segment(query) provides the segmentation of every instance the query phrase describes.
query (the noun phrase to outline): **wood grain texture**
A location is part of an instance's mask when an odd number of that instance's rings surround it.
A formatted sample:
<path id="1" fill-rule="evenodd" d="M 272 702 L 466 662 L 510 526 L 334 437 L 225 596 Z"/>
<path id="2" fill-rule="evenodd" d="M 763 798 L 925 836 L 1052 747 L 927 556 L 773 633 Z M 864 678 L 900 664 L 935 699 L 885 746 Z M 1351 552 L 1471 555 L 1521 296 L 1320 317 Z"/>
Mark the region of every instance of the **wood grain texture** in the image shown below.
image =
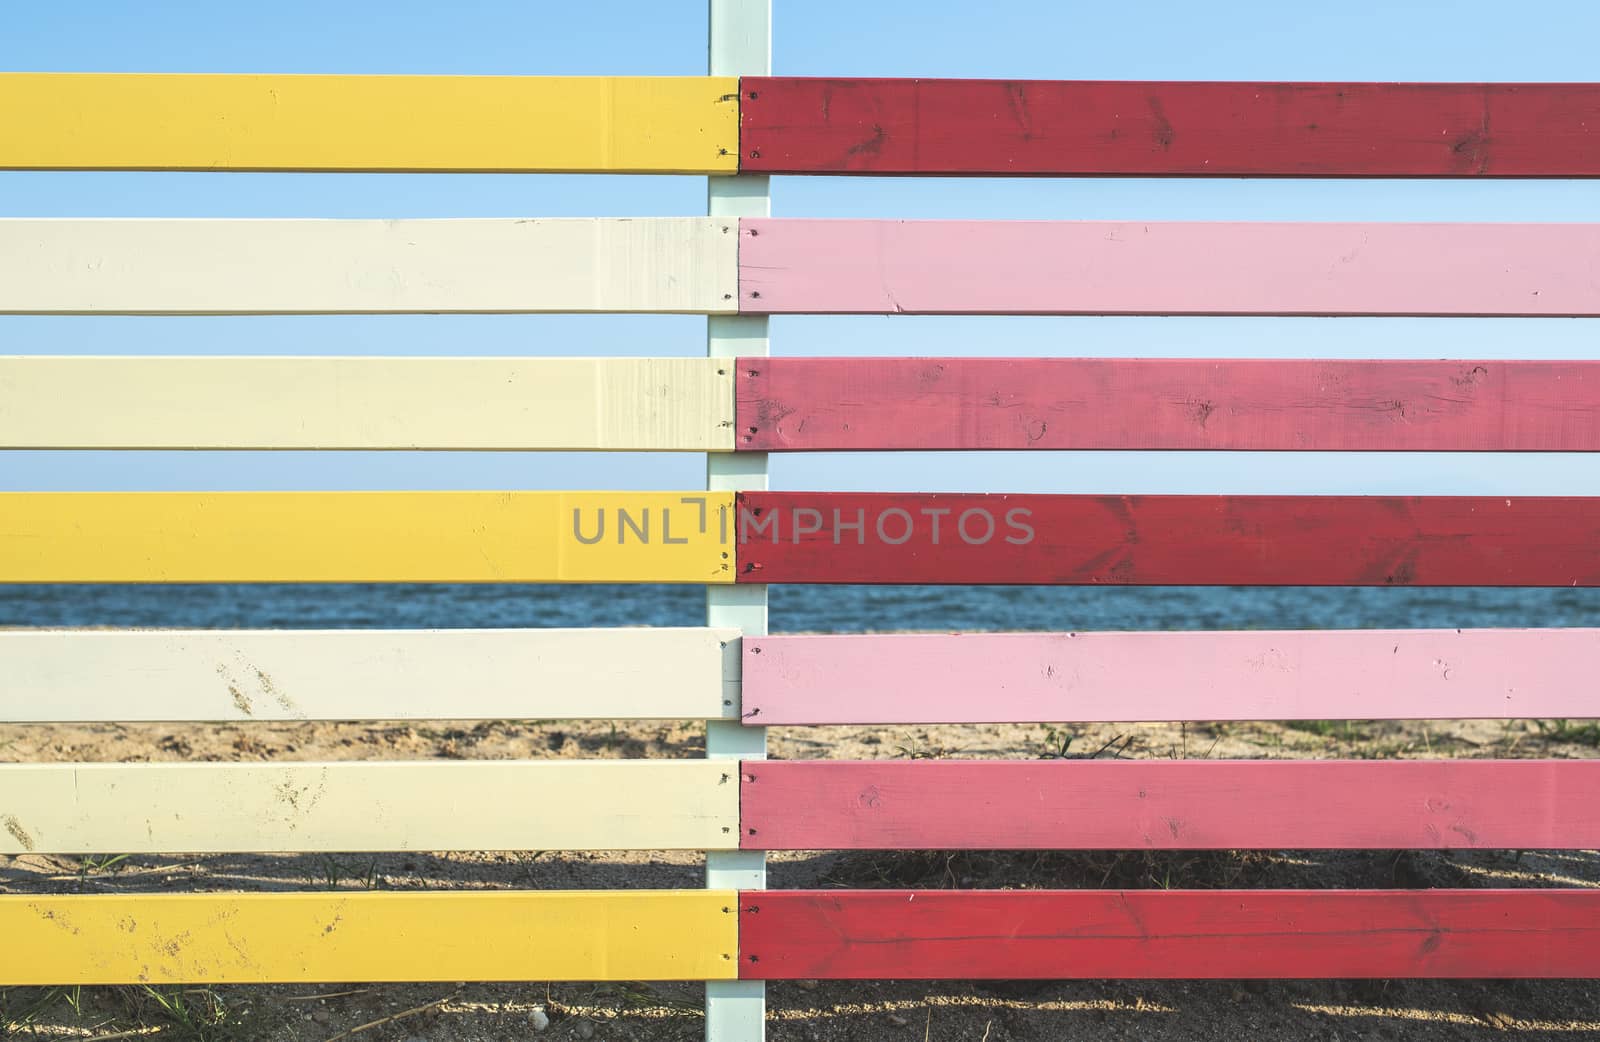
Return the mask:
<path id="1" fill-rule="evenodd" d="M 738 447 L 751 451 L 1024 450 L 1600 451 L 1600 363 L 1585 361 L 1478 361 L 1017 358 L 741 358 L 736 372 Z"/>
<path id="2" fill-rule="evenodd" d="M 0 582 L 732 582 L 732 549 L 719 529 L 733 501 L 731 493 L 599 492 L 119 492 L 115 493 L 0 493 Z"/>
<path id="3" fill-rule="evenodd" d="M 745 77 L 741 82 L 741 170 L 774 174 L 1392 177 L 1600 177 L 1600 84 L 1171 82 L 790 78 Z"/>
<path id="4" fill-rule="evenodd" d="M 734 173 L 737 159 L 737 81 L 730 77 L 593 77 L 99 74 L 9 73 L 0 76 L 0 169 L 59 169 Z"/>
<path id="5" fill-rule="evenodd" d="M 1314 761 L 1058 760 L 1050 761 L 821 761 L 749 762 L 742 765 L 741 846 L 771 850 L 901 849 L 1180 850 L 1297 849 L 1590 849 L 1600 845 L 1600 823 L 1591 810 L 1600 797 L 1600 760 Z"/>
<path id="6" fill-rule="evenodd" d="M 1181 891 L 788 891 L 740 894 L 741 976 L 766 979 L 1053 979 L 1566 978 L 1600 976 L 1600 889 L 1529 890 L 1291 891 L 1253 890 Z"/>
<path id="7" fill-rule="evenodd" d="M 1374 224 L 1318 223 L 779 220 L 748 219 L 741 222 L 740 308 L 750 313 L 1419 316 L 1600 316 L 1600 224 Z"/>
<path id="8" fill-rule="evenodd" d="M 0 219 L 0 313 L 227 314 L 642 312 L 698 314 L 735 311 L 737 238 L 734 221 L 709 218 L 646 218 L 638 219 L 241 220 L 155 219 Z"/>
<path id="9" fill-rule="evenodd" d="M 149 357 L 0 356 L 0 448 L 609 450 L 624 451 L 727 451 L 733 449 L 732 364 L 706 359 L 642 358 Z"/>
<path id="10" fill-rule="evenodd" d="M 433 762 L 37 764 L 0 764 L 0 804 L 5 814 L 0 853 L 195 853 L 589 849 L 630 850 L 734 848 L 737 844 L 738 788 L 735 767 L 706 761 L 438 761 Z"/>
<path id="11" fill-rule="evenodd" d="M 1588 586 L 1600 584 L 1600 499 L 1577 497 L 1134 496 L 750 492 L 739 496 L 738 582 L 786 583 L 1474 586 Z"/>
<path id="12" fill-rule="evenodd" d="M 704 719 L 733 717 L 737 702 L 725 690 L 724 647 L 739 640 L 738 630 L 704 628 L 376 630 L 299 631 L 293 630 L 0 630 L 0 720 L 24 722 L 323 720 Z"/>
<path id="13" fill-rule="evenodd" d="M 1600 674 L 1600 629 L 1544 629 L 1013 633 L 748 636 L 742 648 L 745 722 L 768 725 L 1393 719 L 1582 719 L 1597 711 L 1595 700 L 1579 678 Z"/>
<path id="14" fill-rule="evenodd" d="M 358 981 L 694 980 L 733 977 L 738 938 L 734 891 L 621 891 L 518 892 L 0 895 L 0 932 L 11 942 L 0 947 L 0 979 L 11 985 L 238 983 L 332 983 Z"/>

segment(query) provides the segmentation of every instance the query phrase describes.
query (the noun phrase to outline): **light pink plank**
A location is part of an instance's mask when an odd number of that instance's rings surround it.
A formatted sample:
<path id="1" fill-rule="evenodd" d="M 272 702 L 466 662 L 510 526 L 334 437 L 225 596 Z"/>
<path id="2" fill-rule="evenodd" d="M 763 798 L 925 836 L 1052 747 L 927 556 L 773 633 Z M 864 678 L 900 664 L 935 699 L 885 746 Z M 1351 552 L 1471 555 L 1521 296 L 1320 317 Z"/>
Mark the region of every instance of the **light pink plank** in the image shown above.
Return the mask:
<path id="1" fill-rule="evenodd" d="M 1224 720 L 1498 718 L 1600 718 L 1600 698 L 1589 678 L 1600 675 L 1600 629 L 1483 629 L 1479 630 L 1393 630 L 791 636 L 747 638 L 744 643 L 744 721 L 750 725 L 821 724 Z"/>
<path id="2" fill-rule="evenodd" d="M 1577 316 L 1600 316 L 1600 224 L 1230 223 L 803 220 L 746 219 L 741 222 L 740 310 L 759 313 L 875 313 Z"/>
<path id="3" fill-rule="evenodd" d="M 747 849 L 1439 849 L 1462 848 L 1589 849 L 1600 845 L 1600 760 L 1252 761 L 1078 759 L 1046 761 L 745 761 L 741 767 L 741 846 Z"/>

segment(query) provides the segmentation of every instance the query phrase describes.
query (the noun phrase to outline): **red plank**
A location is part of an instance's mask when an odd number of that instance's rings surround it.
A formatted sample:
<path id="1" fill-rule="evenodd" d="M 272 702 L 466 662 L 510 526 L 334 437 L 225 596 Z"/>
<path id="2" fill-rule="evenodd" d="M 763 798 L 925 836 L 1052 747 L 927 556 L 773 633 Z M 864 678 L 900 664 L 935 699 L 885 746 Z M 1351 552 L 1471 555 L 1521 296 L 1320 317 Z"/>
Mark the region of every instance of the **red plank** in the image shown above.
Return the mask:
<path id="1" fill-rule="evenodd" d="M 1600 361 L 1463 361 L 1006 358 L 749 358 L 739 360 L 736 387 L 738 447 L 756 451 L 1017 450 L 1600 451 Z"/>
<path id="2" fill-rule="evenodd" d="M 1600 177 L 1600 84 L 1306 83 L 1054 81 L 783 78 L 744 78 L 741 82 L 741 171 L 779 174 L 1394 177 Z"/>
<path id="3" fill-rule="evenodd" d="M 762 583 L 977 584 L 1600 586 L 1600 497 L 1142 496 L 752 492 L 739 494 L 737 580 Z"/>
<path id="4" fill-rule="evenodd" d="M 748 849 L 787 850 L 882 849 L 1446 849 L 1463 848 L 1586 849 L 1600 847 L 1600 760 L 1356 761 L 1057 760 L 1053 761 L 747 761 L 742 765 L 741 844 Z"/>
<path id="5" fill-rule="evenodd" d="M 1538 890 L 1308 891 L 745 891 L 740 894 L 740 976 L 752 979 L 1044 979 L 1579 978 L 1600 976 L 1600 889 Z"/>

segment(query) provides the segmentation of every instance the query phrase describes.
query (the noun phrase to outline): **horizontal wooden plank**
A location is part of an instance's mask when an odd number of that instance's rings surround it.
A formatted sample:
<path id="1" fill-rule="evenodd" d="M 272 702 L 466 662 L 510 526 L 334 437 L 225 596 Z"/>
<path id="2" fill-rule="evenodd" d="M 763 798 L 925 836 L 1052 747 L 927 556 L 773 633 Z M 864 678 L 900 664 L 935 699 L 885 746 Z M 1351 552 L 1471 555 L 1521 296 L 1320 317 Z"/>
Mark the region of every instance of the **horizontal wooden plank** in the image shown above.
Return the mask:
<path id="1" fill-rule="evenodd" d="M 741 844 L 748 849 L 791 850 L 876 849 L 1126 849 L 1224 850 L 1245 849 L 1588 849 L 1600 847 L 1600 822 L 1590 810 L 1600 798 L 1600 760 L 1311 761 L 1079 760 L 1042 761 L 750 761 L 742 764 Z"/>
<path id="2" fill-rule="evenodd" d="M 760 979 L 1039 979 L 1576 978 L 1600 976 L 1600 889 L 1533 890 L 1289 891 L 1234 890 L 1074 891 L 779 891 L 740 893 L 741 976 Z"/>
<path id="3" fill-rule="evenodd" d="M 1175 82 L 789 78 L 745 78 L 741 82 L 741 169 L 776 174 L 1391 177 L 1600 177 L 1600 84 Z"/>
<path id="4" fill-rule="evenodd" d="M 727 360 L 684 358 L 508 358 L 0 356 L 0 448 L 617 450 L 624 451 L 725 451 L 733 449 L 732 366 Z"/>
<path id="5" fill-rule="evenodd" d="M 752 492 L 739 494 L 739 582 L 822 583 L 1460 586 L 1600 586 L 1600 497 L 1144 496 Z"/>
<path id="6" fill-rule="evenodd" d="M 720 313 L 736 309 L 736 223 L 715 218 L 644 218 L 638 219 L 205 220 L 193 219 L 0 219 L 0 313 L 230 314 L 631 312 Z"/>
<path id="7" fill-rule="evenodd" d="M 680 582 L 732 582 L 732 546 L 723 544 L 732 495 L 713 492 L 350 492 L 0 493 L 0 582 Z"/>
<path id="8" fill-rule="evenodd" d="M 0 124 L 8 129 L 0 145 L 0 169 L 50 169 L 734 173 L 737 162 L 737 80 L 724 77 L 594 77 L 109 74 L 9 73 L 0 76 Z"/>
<path id="9" fill-rule="evenodd" d="M 1600 224 L 1489 224 L 792 220 L 744 219 L 740 260 L 740 310 L 753 313 L 1419 316 L 1600 316 L 1600 283 L 1588 275 L 1600 254 Z"/>
<path id="10" fill-rule="evenodd" d="M 737 704 L 725 686 L 724 657 L 738 648 L 738 630 L 704 628 L 266 631 L 262 630 L 0 630 L 0 720 L 21 722 L 504 719 L 699 719 L 732 717 Z"/>
<path id="11" fill-rule="evenodd" d="M 8 985 L 235 983 L 333 983 L 355 981 L 695 980 L 733 977 L 737 944 L 736 894 L 730 891 L 625 891 L 46 895 L 0 895 L 0 931 L 10 942 L 0 948 L 0 979 Z"/>
<path id="12" fill-rule="evenodd" d="M 986 449 L 1428 451 L 1600 451 L 1600 363 L 1588 361 L 990 358 L 751 358 L 738 361 L 737 416 L 739 448 L 757 451 L 955 450 Z"/>
<path id="13" fill-rule="evenodd" d="M 1579 677 L 1600 674 L 1600 629 L 1523 629 L 802 635 L 751 637 L 743 641 L 743 716 L 751 725 L 1305 720 L 1586 718 L 1598 709 Z"/>
<path id="14" fill-rule="evenodd" d="M 599 849 L 630 850 L 735 848 L 739 788 L 732 766 L 705 760 L 671 761 L 472 761 L 281 763 L 0 764 L 0 805 L 5 811 L 0 853 L 181 853 Z"/>

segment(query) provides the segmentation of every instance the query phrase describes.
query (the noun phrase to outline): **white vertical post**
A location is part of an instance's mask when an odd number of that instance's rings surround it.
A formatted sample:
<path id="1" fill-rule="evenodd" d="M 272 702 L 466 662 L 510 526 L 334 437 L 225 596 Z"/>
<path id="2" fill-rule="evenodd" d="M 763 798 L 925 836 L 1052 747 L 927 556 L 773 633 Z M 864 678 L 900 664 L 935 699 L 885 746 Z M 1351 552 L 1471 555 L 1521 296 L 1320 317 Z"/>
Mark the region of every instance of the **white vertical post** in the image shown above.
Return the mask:
<path id="1" fill-rule="evenodd" d="M 770 0 L 709 0 L 709 74 L 716 76 L 766 75 L 770 73 Z M 715 981 L 706 983 L 706 1042 L 760 1042 L 764 1037 L 765 985 L 758 981 Z M 767 631 L 767 589 L 765 585 L 707 586 L 707 625 L 738 628 L 746 635 L 764 636 Z M 712 316 L 707 319 L 707 352 L 710 357 L 765 356 L 768 352 L 768 320 L 763 316 Z M 769 188 L 766 176 L 711 177 L 708 182 L 708 212 L 711 216 L 760 217 L 769 216 Z M 725 491 L 763 490 L 767 485 L 767 456 L 763 453 L 713 453 L 707 455 L 707 489 Z M 709 888 L 764 889 L 766 885 L 765 855 L 761 851 L 708 852 L 705 877 Z M 765 729 L 745 727 L 736 720 L 708 721 L 706 751 L 709 758 L 761 759 L 766 757 Z M 741 649 L 736 641 L 725 650 L 725 676 L 737 680 L 740 676 Z M 734 537 L 737 541 L 737 517 L 732 518 Z M 726 689 L 737 692 L 737 682 Z"/>

